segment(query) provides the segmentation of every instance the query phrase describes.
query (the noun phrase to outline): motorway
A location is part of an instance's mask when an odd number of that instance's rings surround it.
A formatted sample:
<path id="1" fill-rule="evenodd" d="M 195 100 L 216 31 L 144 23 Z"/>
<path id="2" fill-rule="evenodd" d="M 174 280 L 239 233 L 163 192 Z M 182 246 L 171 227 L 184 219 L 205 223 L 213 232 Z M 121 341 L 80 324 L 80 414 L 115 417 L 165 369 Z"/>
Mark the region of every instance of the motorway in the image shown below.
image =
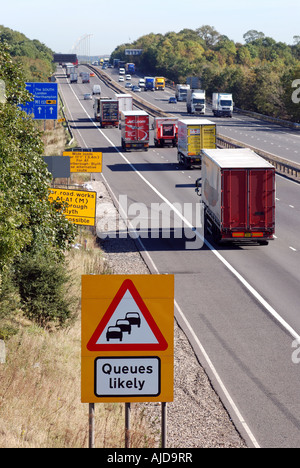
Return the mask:
<path id="1" fill-rule="evenodd" d="M 175 316 L 193 345 L 195 351 L 238 429 L 250 447 L 300 447 L 300 364 L 293 363 L 292 356 L 300 346 L 299 286 L 300 226 L 300 185 L 277 175 L 276 239 L 267 246 L 251 245 L 215 246 L 210 239 L 203 239 L 203 229 L 196 217 L 200 204 L 194 189 L 195 179 L 201 176 L 201 170 L 184 171 L 177 166 L 177 148 L 154 148 L 152 135 L 149 151 L 122 153 L 120 131 L 116 129 L 101 129 L 93 120 L 92 101 L 83 101 L 83 93 L 91 91 L 93 84 L 100 82 L 97 77 L 91 79 L 91 84 L 70 84 L 59 70 L 58 80 L 69 121 L 79 146 L 101 150 L 104 155 L 103 179 L 115 198 L 126 195 L 128 206 L 127 215 L 134 223 L 137 215 L 135 203 L 144 206 L 140 245 L 152 273 L 175 274 Z M 215 119 L 209 115 L 218 125 L 218 133 L 227 134 L 240 141 L 248 134 L 253 145 L 282 156 L 286 155 L 286 148 L 294 148 L 292 159 L 296 161 L 299 136 L 294 132 L 238 115 L 232 119 Z M 162 203 L 169 208 L 181 206 L 174 218 L 170 235 L 165 236 L 163 231 L 150 231 L 153 213 Z M 140 97 L 151 99 L 156 106 L 184 116 L 184 102 L 173 106 L 168 104 L 169 90 L 165 92 L 139 93 Z M 101 83 L 103 95 L 114 97 L 114 92 Z M 193 207 L 192 215 L 184 211 L 183 206 Z"/>

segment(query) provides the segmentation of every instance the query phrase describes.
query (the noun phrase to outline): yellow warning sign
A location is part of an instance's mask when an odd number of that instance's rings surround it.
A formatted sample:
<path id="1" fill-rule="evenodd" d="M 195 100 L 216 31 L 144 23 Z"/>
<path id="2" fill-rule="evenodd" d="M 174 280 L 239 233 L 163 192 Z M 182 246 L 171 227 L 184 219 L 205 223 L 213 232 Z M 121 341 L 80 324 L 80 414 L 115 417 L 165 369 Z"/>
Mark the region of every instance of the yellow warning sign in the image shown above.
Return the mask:
<path id="1" fill-rule="evenodd" d="M 88 191 L 74 190 L 59 189 L 49 188 L 49 198 L 50 202 L 61 202 L 64 206 L 64 214 L 68 220 L 74 224 L 88 226 L 95 226 L 96 210 L 96 203 L 97 193 Z"/>
<path id="2" fill-rule="evenodd" d="M 82 387 L 81 398 L 83 403 L 151 401 L 173 401 L 174 373 L 174 275 L 83 275 L 82 280 L 82 360 L 81 375 Z"/>
<path id="3" fill-rule="evenodd" d="M 70 156 L 70 165 L 71 165 L 70 169 L 71 173 L 102 173 L 102 152 L 78 151 L 74 152 L 64 152 L 62 156 Z"/>

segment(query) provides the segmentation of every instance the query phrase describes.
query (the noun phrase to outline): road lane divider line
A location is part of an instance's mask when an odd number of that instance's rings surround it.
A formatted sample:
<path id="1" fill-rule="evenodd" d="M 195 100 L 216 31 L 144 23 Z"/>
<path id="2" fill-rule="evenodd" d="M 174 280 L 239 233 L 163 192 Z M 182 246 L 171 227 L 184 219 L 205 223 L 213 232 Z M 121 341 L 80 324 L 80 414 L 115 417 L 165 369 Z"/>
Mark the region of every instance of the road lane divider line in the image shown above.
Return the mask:
<path id="1" fill-rule="evenodd" d="M 243 285 L 267 311 L 271 314 L 292 337 L 300 341 L 300 336 L 275 310 L 248 282 L 211 244 L 196 230 L 195 235 L 200 238 L 211 251 L 223 264 Z M 105 134 L 88 114 L 86 110 L 82 105 L 71 87 L 74 95 L 90 120 L 96 128 L 107 141 L 132 169 L 146 184 L 146 185 L 152 189 L 154 193 L 164 201 L 177 215 L 184 222 L 187 227 L 194 228 L 190 222 L 177 210 L 167 198 L 142 175 L 126 157 Z M 175 304 L 177 309 L 184 320 L 202 352 L 205 357 L 209 358 L 201 344 L 191 328 L 186 318 L 175 301 Z M 139 236 L 137 239 L 150 260 L 153 267 L 158 273 L 158 270 L 144 246 Z M 234 410 L 242 424 L 246 424 L 232 400 Z M 222 382 L 214 367 L 211 362 L 210 368 L 216 377 Z M 252 435 L 250 436 L 251 430 L 249 435 L 251 440 L 255 441 L 255 437 Z M 222 384 L 222 388 L 226 389 L 223 383 Z M 254 445 L 258 447 L 257 441 Z M 101 175 L 106 180 L 103 174 Z M 228 392 L 225 393 L 230 396 Z"/>
<path id="2" fill-rule="evenodd" d="M 243 285 L 257 300 L 291 335 L 295 339 L 300 340 L 300 336 L 260 294 L 255 288 L 251 286 L 249 282 L 213 247 L 196 229 L 195 234 L 211 251 L 223 264 Z M 144 177 L 126 157 L 115 145 L 99 127 L 89 115 L 72 88 L 71 90 L 86 114 L 95 127 L 107 141 L 120 155 L 124 160 L 141 179 L 152 189 L 154 193 L 164 201 L 184 223 L 188 228 L 194 229 L 194 227 L 172 203 L 155 187 Z"/>

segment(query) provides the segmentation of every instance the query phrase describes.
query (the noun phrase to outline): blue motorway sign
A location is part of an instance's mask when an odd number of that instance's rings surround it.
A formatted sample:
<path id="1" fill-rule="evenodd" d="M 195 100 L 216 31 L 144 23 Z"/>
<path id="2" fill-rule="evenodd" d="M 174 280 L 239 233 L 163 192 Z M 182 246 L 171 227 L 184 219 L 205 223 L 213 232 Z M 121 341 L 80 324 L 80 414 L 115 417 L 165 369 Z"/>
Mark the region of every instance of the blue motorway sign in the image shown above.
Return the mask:
<path id="1" fill-rule="evenodd" d="M 20 105 L 21 109 L 27 113 L 27 114 L 32 115 L 35 120 L 57 120 L 58 116 L 58 87 L 57 83 L 26 83 L 26 89 L 34 96 L 34 100 L 25 104 L 27 105 Z"/>

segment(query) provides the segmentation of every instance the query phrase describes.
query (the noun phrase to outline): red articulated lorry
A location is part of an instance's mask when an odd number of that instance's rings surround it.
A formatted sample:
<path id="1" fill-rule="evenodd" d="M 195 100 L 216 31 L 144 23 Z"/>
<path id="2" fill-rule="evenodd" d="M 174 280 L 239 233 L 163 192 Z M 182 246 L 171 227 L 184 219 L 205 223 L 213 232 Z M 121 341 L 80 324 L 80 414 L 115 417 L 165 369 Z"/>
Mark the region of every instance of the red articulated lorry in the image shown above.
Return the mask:
<path id="1" fill-rule="evenodd" d="M 204 210 L 205 233 L 212 235 L 216 242 L 229 241 L 254 241 L 264 245 L 274 238 L 275 228 L 275 168 L 264 159 L 251 150 L 246 148 L 238 149 L 220 149 L 210 150 L 204 149 L 202 153 L 202 178 L 196 181 L 197 193 L 201 193 Z"/>
<path id="2" fill-rule="evenodd" d="M 156 147 L 162 147 L 168 145 L 175 147 L 178 143 L 178 119 L 170 117 L 155 117 L 153 126 L 154 130 L 154 143 Z"/>
<path id="3" fill-rule="evenodd" d="M 146 112 L 142 111 L 121 111 L 121 136 L 122 150 L 129 151 L 133 149 L 138 149 L 148 151 L 149 145 L 150 127 L 149 116 Z"/>

